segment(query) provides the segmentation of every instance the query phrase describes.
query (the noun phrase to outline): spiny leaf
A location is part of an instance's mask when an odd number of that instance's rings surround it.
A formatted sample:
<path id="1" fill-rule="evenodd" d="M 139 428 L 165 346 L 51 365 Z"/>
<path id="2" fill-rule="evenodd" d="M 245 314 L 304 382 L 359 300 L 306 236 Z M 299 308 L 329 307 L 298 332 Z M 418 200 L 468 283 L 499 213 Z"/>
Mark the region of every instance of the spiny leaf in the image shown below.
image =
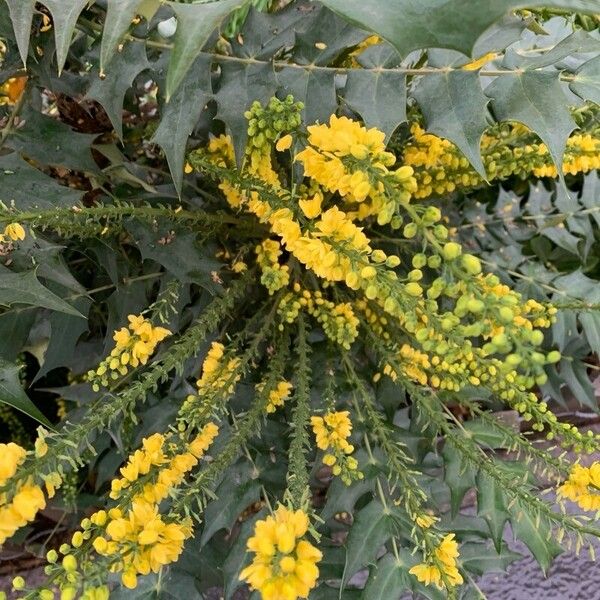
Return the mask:
<path id="1" fill-rule="evenodd" d="M 7 205 L 14 204 L 18 209 L 23 210 L 34 208 L 46 208 L 62 206 L 72 206 L 77 204 L 83 193 L 58 184 L 55 180 L 30 165 L 16 153 L 13 153 L 0 157 L 0 199 Z"/>
<path id="2" fill-rule="evenodd" d="M 132 84 L 137 75 L 149 67 L 144 44 L 135 42 L 130 42 L 125 45 L 122 51 L 116 54 L 111 63 L 110 67 L 103 78 L 95 74 L 90 87 L 87 93 L 87 97 L 95 100 L 103 106 L 119 138 L 123 138 L 122 121 L 122 112 L 125 95 Z"/>
<path id="3" fill-rule="evenodd" d="M 183 4 L 175 2 L 166 2 L 174 11 L 177 18 L 177 27 L 167 75 L 166 90 L 167 103 L 182 81 L 186 73 L 200 52 L 211 34 L 228 14 L 243 3 L 241 0 L 220 0 L 215 2 L 199 4 Z"/>
<path id="4" fill-rule="evenodd" d="M 402 122 L 406 121 L 406 74 L 392 71 L 378 71 L 359 69 L 353 69 L 348 74 L 344 95 L 346 101 L 363 119 L 367 127 L 376 127 L 385 133 L 387 139 Z"/>
<path id="5" fill-rule="evenodd" d="M 334 75 L 334 71 L 326 71 L 286 67 L 277 74 L 278 79 L 286 93 L 292 94 L 296 100 L 304 102 L 303 117 L 305 122 L 309 124 L 317 122 L 323 123 L 328 122 L 330 115 L 336 112 L 337 104 Z"/>
<path id="6" fill-rule="evenodd" d="M 216 117 L 224 122 L 232 136 L 236 157 L 237 164 L 241 165 L 247 138 L 247 122 L 243 113 L 248 109 L 254 100 L 264 103 L 272 96 L 277 87 L 274 70 L 270 64 L 249 64 L 227 63 L 222 65 L 222 71 L 218 90 L 215 95 L 218 107 Z"/>
<path id="7" fill-rule="evenodd" d="M 82 314 L 66 302 L 53 293 L 41 284 L 37 278 L 34 270 L 20 273 L 14 273 L 3 269 L 0 273 L 0 304 L 6 306 L 10 306 L 14 304 L 25 304 L 45 308 L 56 311 L 62 312 L 84 318 Z"/>
<path id="8" fill-rule="evenodd" d="M 450 489 L 451 501 L 451 513 L 453 517 L 457 515 L 462 501 L 467 491 L 475 486 L 475 479 L 473 471 L 465 464 L 461 458 L 461 454 L 450 444 L 446 444 L 443 451 L 444 463 L 444 480 Z"/>
<path id="9" fill-rule="evenodd" d="M 498 485 L 497 481 L 481 471 L 477 477 L 477 514 L 483 518 L 487 523 L 497 552 L 500 552 L 502 541 L 502 536 L 505 524 L 510 516 L 506 508 L 506 499 L 503 491 Z"/>
<path id="10" fill-rule="evenodd" d="M 176 189 L 180 192 L 182 183 L 185 152 L 187 139 L 192 132 L 201 113 L 212 94 L 210 73 L 211 56 L 201 54 L 186 75 L 183 81 L 169 102 L 162 106 L 160 123 L 153 137 L 152 141 L 161 146 L 166 156 Z"/>
<path id="11" fill-rule="evenodd" d="M 505 571 L 508 566 L 516 560 L 522 558 L 521 554 L 511 551 L 506 544 L 502 543 L 500 551 L 496 553 L 487 543 L 473 542 L 466 542 L 460 546 L 460 562 L 462 567 L 478 575 L 482 575 L 489 572 L 500 571 Z"/>
<path id="12" fill-rule="evenodd" d="M 12 23 L 16 41 L 23 64 L 25 65 L 27 61 L 29 43 L 35 0 L 5 0 L 8 6 L 10 13 L 10 19 Z"/>
<path id="13" fill-rule="evenodd" d="M 405 565 L 397 560 L 393 555 L 387 554 L 382 558 L 372 570 L 369 578 L 363 592 L 362 598 L 365 600 L 387 600 L 399 598 L 402 591 L 411 589 L 411 580 Z"/>
<path id="14" fill-rule="evenodd" d="M 19 380 L 19 367 L 0 358 L 0 403 L 5 403 L 17 409 L 50 429 L 54 429 L 51 424 L 30 399 L 24 391 Z"/>
<path id="15" fill-rule="evenodd" d="M 30 109 L 23 113 L 23 125 L 15 130 L 8 140 L 9 146 L 41 164 L 63 167 L 69 169 L 95 173 L 100 172 L 91 154 L 91 146 L 96 136 L 92 134 L 75 133 L 68 125 L 34 110 Z"/>
<path id="16" fill-rule="evenodd" d="M 145 0 L 107 0 L 107 11 L 104 26 L 100 54 L 100 73 L 104 73 L 106 67 L 113 56 L 123 36 L 129 27 L 134 16 L 139 6 Z M 156 9 L 160 5 L 158 0 L 156 2 Z"/>
<path id="17" fill-rule="evenodd" d="M 557 44 L 550 50 L 540 56 L 527 57 L 518 65 L 522 68 L 529 69 L 537 69 L 553 65 L 568 57 L 576 54 L 596 52 L 600 51 L 600 40 L 596 39 L 583 30 L 577 30 Z"/>
<path id="18" fill-rule="evenodd" d="M 593 14 L 600 11 L 600 0 L 479 0 L 475 10 L 472 0 L 387 0 L 383 3 L 379 0 L 322 0 L 323 4 L 355 23 L 356 25 L 377 33 L 394 45 L 404 57 L 413 50 L 433 47 L 455 49 L 469 56 L 476 41 L 490 26 L 512 10 L 518 8 L 541 6 L 560 8 Z"/>
<path id="19" fill-rule="evenodd" d="M 427 75 L 422 78 L 413 93 L 424 114 L 428 130 L 455 143 L 482 177 L 486 177 L 480 151 L 480 143 L 483 133 L 488 126 L 487 111 L 488 100 L 482 92 L 478 71 L 453 70 L 445 72 Z"/>
<path id="20" fill-rule="evenodd" d="M 340 598 L 343 589 L 349 580 L 359 569 L 375 559 L 377 552 L 393 533 L 393 524 L 389 514 L 378 500 L 374 500 L 358 512 L 349 533 L 346 545 L 346 561 L 342 583 L 340 590 Z"/>
<path id="21" fill-rule="evenodd" d="M 43 0 L 43 4 L 47 7 L 52 16 L 56 43 L 56 52 L 58 72 L 61 73 L 64 66 L 77 20 L 84 7 L 89 3 L 89 0 Z"/>
<path id="22" fill-rule="evenodd" d="M 485 92 L 492 100 L 493 112 L 499 121 L 517 121 L 523 123 L 537 134 L 546 145 L 553 160 L 561 174 L 564 150 L 569 136 L 576 126 L 567 107 L 567 102 L 560 85 L 558 72 L 525 71 L 518 73 L 501 75 L 487 87 Z"/>
<path id="23" fill-rule="evenodd" d="M 570 86 L 571 90 L 583 99 L 592 101 L 600 105 L 600 55 L 584 63 L 576 72 Z"/>
<path id="24" fill-rule="evenodd" d="M 517 516 L 511 519 L 511 525 L 515 536 L 520 540 L 526 544 L 545 574 L 553 560 L 562 550 L 551 535 L 550 526 L 545 518 L 536 519 L 530 511 L 529 507 L 520 501 L 517 501 L 513 509 L 513 513 Z"/>

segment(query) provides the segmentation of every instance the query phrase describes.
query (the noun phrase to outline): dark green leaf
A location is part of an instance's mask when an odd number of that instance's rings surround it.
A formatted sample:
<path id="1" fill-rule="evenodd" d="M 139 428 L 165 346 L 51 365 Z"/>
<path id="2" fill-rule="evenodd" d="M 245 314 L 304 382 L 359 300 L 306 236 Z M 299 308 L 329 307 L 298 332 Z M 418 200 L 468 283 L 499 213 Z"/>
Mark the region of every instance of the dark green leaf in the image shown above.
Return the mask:
<path id="1" fill-rule="evenodd" d="M 517 515 L 511 521 L 512 529 L 516 537 L 525 543 L 539 564 L 545 575 L 549 567 L 555 557 L 563 551 L 556 541 L 555 541 L 551 527 L 545 518 L 541 517 L 537 519 L 531 514 L 529 507 L 525 505 L 521 502 L 517 501 L 513 509 L 513 514 Z"/>
<path id="2" fill-rule="evenodd" d="M 200 55 L 169 102 L 162 106 L 161 119 L 152 141 L 161 146 L 166 156 L 176 189 L 180 192 L 181 188 L 187 139 L 192 132 L 197 121 L 208 100 L 212 94 L 211 83 L 211 57 L 207 55 Z"/>
<path id="3" fill-rule="evenodd" d="M 60 75 L 66 60 L 74 29 L 78 18 L 83 9 L 89 2 L 89 0 L 70 0 L 66 2 L 63 0 L 43 0 L 42 2 L 49 10 L 52 16 L 53 22 L 53 27 L 56 43 L 56 52 L 58 71 Z"/>
<path id="4" fill-rule="evenodd" d="M 424 114 L 428 130 L 437 135 L 448 139 L 457 145 L 473 166 L 482 176 L 486 176 L 480 152 L 480 143 L 484 130 L 488 127 L 487 110 L 488 99 L 482 93 L 478 71 L 454 70 L 438 74 L 432 74 L 423 77 L 414 91 L 414 95 Z"/>
<path id="5" fill-rule="evenodd" d="M 10 306 L 14 304 L 25 304 L 49 309 L 80 317 L 80 318 L 85 319 L 76 309 L 53 293 L 41 284 L 36 277 L 36 272 L 32 270 L 27 272 L 17 273 L 6 271 L 0 271 L 0 304 Z"/>
<path id="6" fill-rule="evenodd" d="M 455 49 L 469 56 L 477 39 L 493 24 L 515 8 L 542 6 L 562 8 L 589 13 L 594 13 L 600 11 L 600 0 L 529 0 L 479 0 L 475 10 L 471 0 L 387 0 L 383 3 L 379 0 L 323 0 L 322 3 L 350 20 L 359 26 L 377 33 L 394 45 L 403 56 L 414 50 L 433 47 Z"/>
<path id="7" fill-rule="evenodd" d="M 63 366 L 67 366 L 73 357 L 76 351 L 76 343 L 83 332 L 87 331 L 88 327 L 87 320 L 71 315 L 55 312 L 49 317 L 51 334 L 45 354 L 44 361 L 32 382 L 34 383 L 53 369 Z M 81 298 L 74 302 L 74 307 L 78 309 L 83 315 L 87 315 L 91 304 L 90 300 L 86 298 Z"/>
<path id="8" fill-rule="evenodd" d="M 404 590 L 410 590 L 412 582 L 407 570 L 403 562 L 399 562 L 392 554 L 387 554 L 377 562 L 376 566 L 372 569 L 368 580 L 362 595 L 363 600 L 394 600 L 398 599 Z"/>
<path id="9" fill-rule="evenodd" d="M 568 137 L 576 126 L 569 112 L 566 99 L 560 85 L 558 72 L 547 72 L 528 71 L 524 72 L 500 76 L 486 88 L 486 94 L 492 98 L 492 105 L 496 118 L 501 121 L 517 121 L 524 124 L 538 134 L 547 147 L 560 174 L 562 171 L 563 154 Z"/>
<path id="10" fill-rule="evenodd" d="M 100 56 L 100 73 L 104 72 L 109 62 L 113 57 L 122 38 L 131 24 L 132 20 L 136 13 L 137 9 L 143 2 L 147 4 L 147 0 L 107 0 L 107 9 L 102 38 Z M 156 7 L 160 4 L 157 0 Z"/>
<path id="11" fill-rule="evenodd" d="M 337 100 L 335 90 L 334 72 L 287 67 L 278 72 L 277 77 L 285 92 L 294 96 L 295 100 L 302 101 L 305 105 L 303 111 L 303 119 L 308 125 L 316 122 L 327 123 L 331 114 L 335 113 L 337 106 Z"/>
<path id="12" fill-rule="evenodd" d="M 26 310 L 18 312 L 8 312 L 0 315 L 0 358 L 13 362 L 21 351 L 27 340 L 31 328 L 34 322 L 36 315 L 35 310 Z"/>
<path id="13" fill-rule="evenodd" d="M 444 465 L 444 480 L 450 489 L 451 499 L 451 512 L 453 517 L 457 515 L 464 497 L 468 490 L 474 487 L 475 483 L 475 477 L 471 468 L 465 464 L 459 452 L 451 444 L 446 444 L 443 451 Z"/>
<path id="14" fill-rule="evenodd" d="M 502 543 L 499 553 L 497 552 L 486 543 L 472 542 L 467 542 L 460 545 L 460 562 L 462 567 L 469 571 L 478 575 L 496 571 L 505 571 L 508 566 L 517 559 L 523 558 L 521 554 L 511 551 L 505 543 Z"/>
<path id="15" fill-rule="evenodd" d="M 216 2 L 197 4 L 184 4 L 176 2 L 166 2 L 174 11 L 177 18 L 177 29 L 174 40 L 174 46 L 171 55 L 167 77 L 166 90 L 167 103 L 174 93 L 212 33 L 229 13 L 242 4 L 242 0 L 220 0 Z"/>
<path id="16" fill-rule="evenodd" d="M 46 418 L 32 402 L 22 388 L 19 378 L 19 367 L 0 358 L 0 402 L 7 404 L 17 409 L 43 425 L 52 429 L 54 429 Z"/>
<path id="17" fill-rule="evenodd" d="M 29 43 L 35 0 L 6 0 L 10 13 L 10 17 L 13 27 L 16 41 L 23 64 L 27 62 Z"/>
<path id="18" fill-rule="evenodd" d="M 91 85 L 87 93 L 87 97 L 95 100 L 103 106 L 119 138 L 123 138 L 122 122 L 123 102 L 127 91 L 131 86 L 136 76 L 149 67 L 144 44 L 136 42 L 125 43 L 123 50 L 116 54 L 105 74 L 105 78 L 100 78 L 98 74 L 94 74 Z"/>
<path id="19" fill-rule="evenodd" d="M 274 70 L 270 64 L 250 64 L 224 63 L 221 68 L 222 72 L 219 84 L 219 88 L 215 96 L 218 106 L 216 118 L 224 122 L 232 136 L 237 162 L 240 166 L 247 140 L 247 122 L 243 113 L 248 109 L 254 100 L 264 103 L 273 95 L 277 87 Z"/>
<path id="20" fill-rule="evenodd" d="M 76 133 L 66 124 L 33 110 L 29 110 L 24 113 L 24 124 L 16 130 L 8 139 L 8 144 L 28 158 L 32 158 L 41 164 L 63 167 L 68 169 L 84 171 L 93 173 L 99 171 L 91 152 L 91 145 L 96 136 L 91 134 Z"/>
<path id="21" fill-rule="evenodd" d="M 249 480 L 241 483 L 227 479 L 219 487 L 216 492 L 217 499 L 208 504 L 204 513 L 205 526 L 200 539 L 200 545 L 205 545 L 218 530 L 223 528 L 230 529 L 237 518 L 245 509 L 259 499 L 261 491 L 261 486 L 257 480 Z"/>
<path id="22" fill-rule="evenodd" d="M 510 517 L 506 507 L 506 499 L 502 488 L 498 485 L 497 481 L 484 473 L 480 471 L 477 476 L 477 514 L 487 522 L 497 552 L 501 551 L 502 537 L 505 524 Z"/>
<path id="23" fill-rule="evenodd" d="M 351 108 L 361 115 L 367 127 L 376 127 L 385 133 L 388 139 L 401 122 L 406 121 L 406 75 L 401 72 L 354 69 L 349 72 L 344 92 L 344 98 Z"/>
<path id="24" fill-rule="evenodd" d="M 571 90 L 584 100 L 588 100 L 600 104 L 600 55 L 584 63 L 576 72 L 570 85 Z"/>
<path id="25" fill-rule="evenodd" d="M 385 511 L 383 506 L 378 500 L 374 500 L 356 514 L 355 520 L 350 530 L 346 544 L 346 561 L 342 583 L 342 589 L 346 585 L 349 579 L 361 568 L 375 560 L 377 553 L 384 543 L 389 539 L 393 532 L 393 522 L 388 511 Z"/>

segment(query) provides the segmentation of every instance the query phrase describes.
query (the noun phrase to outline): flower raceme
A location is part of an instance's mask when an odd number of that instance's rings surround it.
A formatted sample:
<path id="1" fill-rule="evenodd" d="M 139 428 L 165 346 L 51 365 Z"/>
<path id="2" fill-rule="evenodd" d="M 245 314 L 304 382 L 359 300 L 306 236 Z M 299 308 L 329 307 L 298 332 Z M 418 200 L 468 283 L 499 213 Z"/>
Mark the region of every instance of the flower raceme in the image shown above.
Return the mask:
<path id="1" fill-rule="evenodd" d="M 448 534 L 443 538 L 435 549 L 432 556 L 425 562 L 413 566 L 408 572 L 415 576 L 418 580 L 426 585 L 433 584 L 441 589 L 446 586 L 451 587 L 463 584 L 463 579 L 457 567 L 457 559 L 459 555 L 458 545 L 454 538 L 456 534 Z"/>
<path id="2" fill-rule="evenodd" d="M 0 243 L 4 243 L 8 241 L 20 241 L 24 240 L 26 235 L 25 230 L 21 224 L 14 222 L 16 223 L 11 223 L 5 226 L 3 233 L 0 233 Z"/>
<path id="3" fill-rule="evenodd" d="M 579 464 L 573 465 L 568 478 L 563 484 L 558 487 L 558 497 L 570 500 L 578 504 L 581 509 L 588 511 L 596 511 L 600 510 L 600 462 L 595 462 L 589 467 L 585 467 Z"/>
<path id="4" fill-rule="evenodd" d="M 88 372 L 88 376 L 92 383 L 94 391 L 99 391 L 101 385 L 106 387 L 111 379 L 118 379 L 119 375 L 126 375 L 130 367 L 135 368 L 141 365 L 145 365 L 155 350 L 157 345 L 172 333 L 168 329 L 154 325 L 141 315 L 128 315 L 129 325 L 116 331 L 113 336 L 115 346 L 108 357 L 102 361 L 96 370 Z"/>
<path id="5" fill-rule="evenodd" d="M 240 580 L 246 580 L 251 588 L 259 591 L 263 600 L 295 600 L 299 598 L 307 598 L 311 589 L 315 587 L 319 574 L 317 563 L 322 559 L 322 553 L 304 538 L 309 528 L 309 518 L 303 510 L 293 511 L 281 505 L 275 513 L 256 523 L 253 536 L 247 541 L 247 549 L 254 553 L 253 562 L 240 573 Z"/>

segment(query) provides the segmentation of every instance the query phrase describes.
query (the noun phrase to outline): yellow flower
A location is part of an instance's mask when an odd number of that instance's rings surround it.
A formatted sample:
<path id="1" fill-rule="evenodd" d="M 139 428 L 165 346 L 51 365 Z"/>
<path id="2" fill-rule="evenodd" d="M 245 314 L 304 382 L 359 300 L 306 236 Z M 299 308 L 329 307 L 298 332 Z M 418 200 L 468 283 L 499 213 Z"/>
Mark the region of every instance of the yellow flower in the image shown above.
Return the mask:
<path id="1" fill-rule="evenodd" d="M 303 538 L 308 530 L 309 522 L 308 516 L 301 510 L 292 511 L 280 505 L 274 514 L 256 523 L 253 536 L 247 542 L 247 549 L 255 554 L 253 562 L 240 573 L 240 580 L 246 580 L 251 588 L 260 591 L 263 600 L 295 600 L 299 598 L 307 598 L 311 589 L 315 587 L 319 574 L 317 564 L 322 558 L 321 552 L 315 547 Z"/>
<path id="2" fill-rule="evenodd" d="M 426 585 L 434 584 L 441 589 L 447 584 L 451 586 L 462 585 L 463 579 L 458 569 L 456 560 L 459 555 L 457 542 L 454 540 L 455 534 L 447 534 L 440 542 L 434 552 L 434 556 L 425 562 L 413 566 L 408 572 L 413 575 L 422 583 Z"/>
<path id="3" fill-rule="evenodd" d="M 24 461 L 26 454 L 26 450 L 20 446 L 12 442 L 7 444 L 1 443 L 0 446 L 0 486 L 3 486 L 16 472 L 19 465 Z"/>
<path id="4" fill-rule="evenodd" d="M 321 206 L 323 201 L 323 197 L 321 193 L 317 192 L 312 198 L 300 199 L 298 203 L 302 211 L 307 218 L 312 219 L 317 217 L 321 212 Z"/>
<path id="5" fill-rule="evenodd" d="M 287 133 L 287 135 L 282 136 L 277 142 L 275 146 L 276 150 L 281 152 L 286 150 L 290 148 L 293 140 L 291 135 Z"/>
<path id="6" fill-rule="evenodd" d="M 4 235 L 12 240 L 12 241 L 23 240 L 25 239 L 25 229 L 18 223 L 11 223 L 5 227 L 4 231 Z"/>
<path id="7" fill-rule="evenodd" d="M 289 398 L 292 388 L 292 384 L 284 380 L 278 383 L 275 389 L 271 390 L 269 394 L 269 400 L 265 410 L 268 413 L 274 413 L 279 407 L 283 406 L 286 399 Z"/>
<path id="8" fill-rule="evenodd" d="M 594 462 L 589 468 L 578 464 L 573 465 L 568 478 L 557 490 L 559 498 L 566 498 L 578 504 L 583 510 L 590 511 L 596 511 L 600 510 L 600 468 L 600 462 Z"/>

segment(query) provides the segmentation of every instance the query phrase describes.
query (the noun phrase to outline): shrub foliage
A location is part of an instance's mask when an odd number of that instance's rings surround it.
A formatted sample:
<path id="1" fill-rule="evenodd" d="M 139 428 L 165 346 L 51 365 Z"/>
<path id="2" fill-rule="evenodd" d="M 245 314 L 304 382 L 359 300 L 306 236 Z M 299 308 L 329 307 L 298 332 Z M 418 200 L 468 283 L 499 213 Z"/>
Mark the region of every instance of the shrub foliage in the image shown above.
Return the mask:
<path id="1" fill-rule="evenodd" d="M 475 10 L 468 0 L 376 0 L 160 2 L 156 0 L 2 1 L 0 7 L 0 416 L 6 443 L 0 444 L 0 543 L 23 543 L 47 559 L 45 584 L 36 587 L 21 573 L 12 584 L 18 598 L 120 598 L 136 587 L 137 597 L 201 598 L 214 587 L 228 600 L 241 591 L 266 600 L 305 598 L 396 598 L 409 591 L 426 598 L 478 597 L 477 576 L 505 568 L 519 556 L 504 541 L 507 523 L 546 571 L 558 552 L 580 549 L 600 533 L 589 513 L 600 509 L 599 463 L 573 462 L 564 451 L 587 455 L 599 450 L 599 437 L 554 414 L 559 405 L 598 412 L 591 376 L 600 346 L 599 271 L 600 66 L 597 0 L 484 1 Z M 49 507 L 62 510 L 69 537 L 35 533 Z M 582 515 L 559 510 L 539 494 L 548 483 L 580 509 Z"/>

